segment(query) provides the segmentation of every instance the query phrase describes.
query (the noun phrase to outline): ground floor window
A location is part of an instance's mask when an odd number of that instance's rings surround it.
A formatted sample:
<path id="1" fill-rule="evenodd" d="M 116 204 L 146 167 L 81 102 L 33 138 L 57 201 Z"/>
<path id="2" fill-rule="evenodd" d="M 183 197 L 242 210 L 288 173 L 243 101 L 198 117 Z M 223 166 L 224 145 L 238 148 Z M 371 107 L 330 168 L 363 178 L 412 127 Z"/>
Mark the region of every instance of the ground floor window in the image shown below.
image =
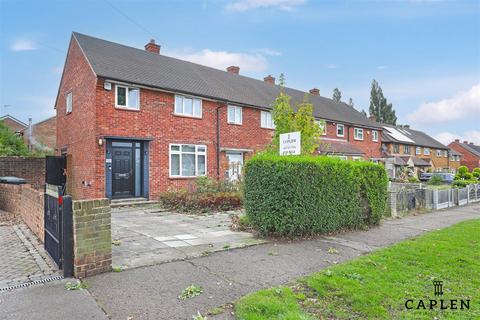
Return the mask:
<path id="1" fill-rule="evenodd" d="M 170 144 L 170 176 L 175 177 L 190 177 L 201 176 L 206 174 L 206 145 L 174 144 Z"/>

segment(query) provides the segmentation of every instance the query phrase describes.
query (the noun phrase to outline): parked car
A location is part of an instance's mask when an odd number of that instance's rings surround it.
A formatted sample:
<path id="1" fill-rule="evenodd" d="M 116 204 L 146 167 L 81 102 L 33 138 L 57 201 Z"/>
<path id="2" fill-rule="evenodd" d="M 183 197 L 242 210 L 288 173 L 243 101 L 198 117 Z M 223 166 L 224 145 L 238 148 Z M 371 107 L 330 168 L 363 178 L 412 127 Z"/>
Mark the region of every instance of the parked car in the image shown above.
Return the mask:
<path id="1" fill-rule="evenodd" d="M 421 173 L 420 176 L 419 180 L 423 182 L 428 182 L 433 176 L 437 176 L 441 178 L 443 183 L 452 184 L 455 176 L 455 175 L 451 173 L 435 172 L 433 173 Z"/>

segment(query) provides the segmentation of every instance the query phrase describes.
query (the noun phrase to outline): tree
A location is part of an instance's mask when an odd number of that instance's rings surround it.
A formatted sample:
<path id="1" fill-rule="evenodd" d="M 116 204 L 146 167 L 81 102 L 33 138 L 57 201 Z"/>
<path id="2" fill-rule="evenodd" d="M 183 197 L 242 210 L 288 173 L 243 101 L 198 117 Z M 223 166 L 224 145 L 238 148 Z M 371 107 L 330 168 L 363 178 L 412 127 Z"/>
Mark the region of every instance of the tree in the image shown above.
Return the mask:
<path id="1" fill-rule="evenodd" d="M 354 103 L 352 98 L 349 98 L 348 105 L 352 108 L 354 108 Z"/>
<path id="2" fill-rule="evenodd" d="M 337 102 L 340 102 L 341 100 L 342 94 L 341 96 L 341 91 L 337 88 L 336 87 L 333 91 L 333 95 L 332 99 Z"/>
<path id="3" fill-rule="evenodd" d="M 373 80 L 372 82 L 369 112 L 370 116 L 373 116 L 377 122 L 388 124 L 396 125 L 397 118 L 395 112 L 391 103 L 388 103 L 387 99 L 384 97 L 383 92 L 377 81 Z"/>
<path id="4" fill-rule="evenodd" d="M 0 155 L 7 156 L 24 156 L 29 154 L 29 151 L 22 138 L 10 130 L 7 126 L 0 122 Z"/>
<path id="5" fill-rule="evenodd" d="M 297 112 L 294 112 L 290 102 L 291 98 L 286 94 L 282 88 L 279 95 L 274 101 L 272 115 L 275 126 L 275 130 L 272 142 L 271 151 L 277 153 L 279 149 L 279 140 L 280 134 L 297 131 L 301 132 L 301 153 L 305 155 L 309 155 L 316 151 L 319 146 L 323 126 L 324 128 L 324 123 L 318 123 L 313 115 L 313 105 L 309 103 L 306 96 L 303 101 L 303 102 L 297 105 Z"/>

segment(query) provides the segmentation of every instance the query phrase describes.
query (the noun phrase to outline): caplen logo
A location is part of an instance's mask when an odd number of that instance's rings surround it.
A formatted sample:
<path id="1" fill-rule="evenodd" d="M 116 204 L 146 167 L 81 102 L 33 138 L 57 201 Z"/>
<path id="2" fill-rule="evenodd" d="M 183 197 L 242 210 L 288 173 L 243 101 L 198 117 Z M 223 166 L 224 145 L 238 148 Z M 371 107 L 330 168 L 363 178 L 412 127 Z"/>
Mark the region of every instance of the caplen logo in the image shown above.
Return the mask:
<path id="1" fill-rule="evenodd" d="M 448 309 L 455 310 L 468 310 L 470 307 L 470 300 L 456 299 L 452 299 L 448 300 L 440 299 L 418 300 L 410 299 L 405 301 L 405 308 L 409 310 L 416 309 L 432 310 L 437 309 L 444 310 Z M 443 281 L 433 281 L 434 292 L 434 296 L 438 297 L 443 295 Z"/>

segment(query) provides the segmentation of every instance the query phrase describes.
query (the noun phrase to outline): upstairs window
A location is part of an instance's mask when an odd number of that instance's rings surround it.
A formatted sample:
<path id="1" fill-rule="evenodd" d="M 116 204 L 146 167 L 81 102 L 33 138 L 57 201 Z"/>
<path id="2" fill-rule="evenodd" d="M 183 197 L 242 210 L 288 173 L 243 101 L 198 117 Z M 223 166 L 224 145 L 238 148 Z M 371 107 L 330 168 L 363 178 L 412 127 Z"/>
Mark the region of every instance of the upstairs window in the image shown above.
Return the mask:
<path id="1" fill-rule="evenodd" d="M 271 112 L 263 111 L 261 111 L 261 127 L 264 128 L 271 129 L 275 129 L 275 126 L 273 121 Z"/>
<path id="2" fill-rule="evenodd" d="M 428 148 L 424 148 L 424 155 L 430 155 L 430 149 Z"/>
<path id="3" fill-rule="evenodd" d="M 354 128 L 354 139 L 357 140 L 362 140 L 364 139 L 364 135 L 363 128 Z"/>
<path id="4" fill-rule="evenodd" d="M 443 150 L 444 157 L 448 157 L 448 151 L 447 150 Z"/>
<path id="5" fill-rule="evenodd" d="M 242 123 L 242 107 L 229 105 L 228 107 L 228 111 L 227 122 L 231 124 L 236 124 L 241 125 Z"/>
<path id="6" fill-rule="evenodd" d="M 399 152 L 399 145 L 397 144 L 393 144 L 393 153 L 394 153 L 398 154 Z"/>
<path id="7" fill-rule="evenodd" d="M 378 142 L 378 131 L 374 130 L 372 130 L 372 141 L 377 142 Z"/>
<path id="8" fill-rule="evenodd" d="M 408 145 L 404 145 L 404 154 L 410 154 L 410 146 Z"/>
<path id="9" fill-rule="evenodd" d="M 74 93 L 70 92 L 66 95 L 66 112 L 67 114 L 72 112 L 73 104 L 73 94 Z"/>
<path id="10" fill-rule="evenodd" d="M 115 104 L 117 108 L 123 108 L 127 109 L 140 110 L 140 92 L 139 88 L 130 87 L 118 85 L 116 85 L 116 102 Z"/>
<path id="11" fill-rule="evenodd" d="M 344 137 L 345 133 L 345 131 L 344 133 L 345 128 L 343 124 L 337 124 L 337 137 Z"/>
<path id="12" fill-rule="evenodd" d="M 442 150 L 438 150 L 437 148 L 436 152 L 436 156 L 439 157 L 443 156 L 442 155 Z"/>
<path id="13" fill-rule="evenodd" d="M 416 147 L 416 155 L 420 155 L 421 153 L 421 147 Z"/>
<path id="14" fill-rule="evenodd" d="M 175 95 L 175 103 L 174 114 L 179 115 L 193 117 L 202 118 L 202 100 L 197 98 L 183 96 L 179 95 Z"/>
<path id="15" fill-rule="evenodd" d="M 189 177 L 202 176 L 206 174 L 206 145 L 172 144 L 170 146 L 170 177 Z"/>

